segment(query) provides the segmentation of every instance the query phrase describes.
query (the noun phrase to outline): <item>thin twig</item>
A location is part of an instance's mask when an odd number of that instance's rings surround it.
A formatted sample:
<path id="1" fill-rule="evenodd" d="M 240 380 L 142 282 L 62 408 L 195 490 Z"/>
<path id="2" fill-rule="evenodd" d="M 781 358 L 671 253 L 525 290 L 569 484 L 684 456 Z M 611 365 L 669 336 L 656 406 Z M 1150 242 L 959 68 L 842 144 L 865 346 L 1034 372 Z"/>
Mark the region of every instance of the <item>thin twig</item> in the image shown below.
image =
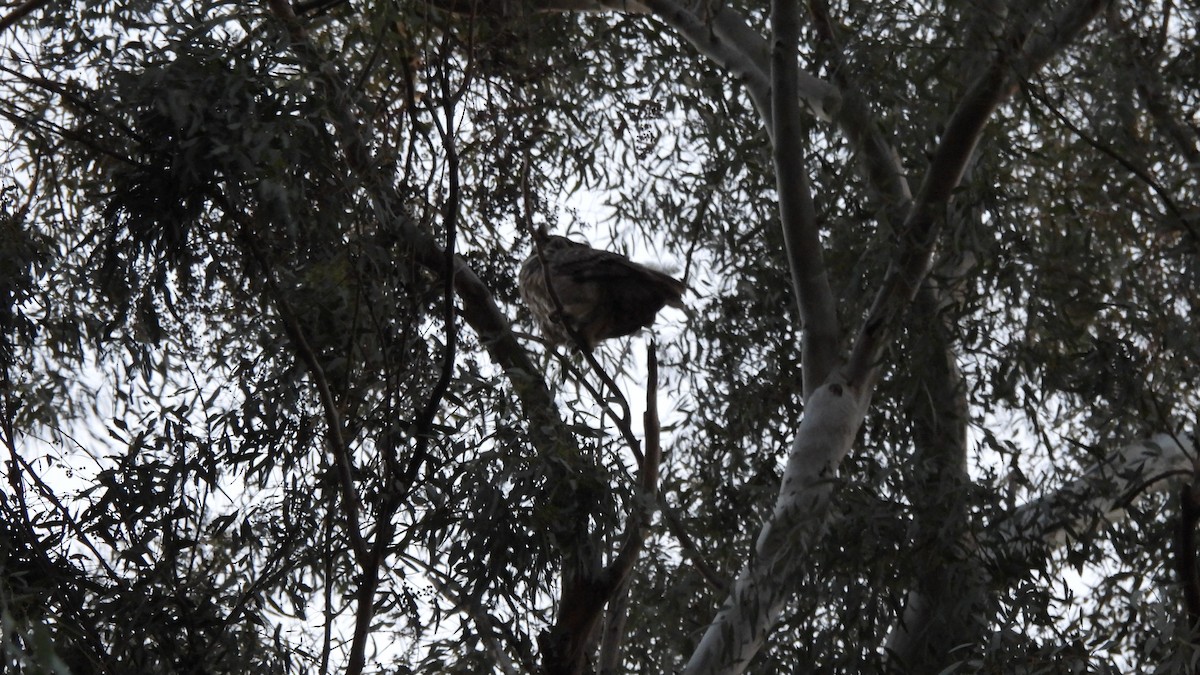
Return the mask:
<path id="1" fill-rule="evenodd" d="M 601 660 L 603 672 L 615 672 L 619 661 L 619 647 L 623 637 L 625 615 L 634 569 L 644 545 L 657 502 L 659 471 L 661 459 L 661 428 L 657 407 L 658 385 L 658 367 L 655 342 L 651 340 L 647 346 L 646 408 L 643 417 L 645 432 L 645 457 L 639 473 L 639 481 L 634 491 L 622 544 L 617 556 L 604 572 L 608 587 L 609 620 L 605 626 Z"/>
<path id="2" fill-rule="evenodd" d="M 525 229 L 529 235 L 534 247 L 534 255 L 538 258 L 547 292 L 554 308 L 554 316 L 592 369 L 615 399 L 620 410 L 620 415 L 616 414 L 604 398 L 598 396 L 598 402 L 602 408 L 613 420 L 618 430 L 640 465 L 644 462 L 641 446 L 632 430 L 631 421 L 632 413 L 627 400 L 620 388 L 595 357 L 582 334 L 570 322 L 565 320 L 565 309 L 557 292 L 535 227 L 532 221 L 532 199 L 528 184 L 528 173 L 529 161 L 523 164 L 521 185 L 524 205 L 522 220 Z"/>
<path id="3" fill-rule="evenodd" d="M 19 20 L 43 6 L 49 4 L 49 0 L 27 0 L 0 19 L 0 32 L 2 32 L 11 26 L 16 24 Z"/>
<path id="4" fill-rule="evenodd" d="M 1188 232 L 1194 242 L 1200 242 L 1200 234 L 1176 203 L 1169 191 L 1158 182 L 1150 172 L 1135 164 L 1133 160 L 1120 153 L 1110 144 L 1103 142 L 1093 135 L 1089 134 L 1073 122 L 1056 106 L 1042 94 L 1025 85 L 1022 89 L 1034 100 L 1040 103 L 1073 134 L 1088 145 L 1115 161 L 1150 188 L 1159 198 L 1167 211 L 1181 228 Z"/>
<path id="5" fill-rule="evenodd" d="M 299 323 L 276 280 L 274 273 L 254 239 L 246 221 L 242 220 L 242 236 L 267 285 L 271 299 L 283 322 L 285 331 L 309 373 L 317 390 L 327 428 L 326 441 L 334 458 L 347 524 L 347 534 L 351 547 L 360 564 L 368 559 L 369 551 L 362 533 L 358 510 L 359 498 L 354 484 L 351 452 L 344 434 L 343 422 L 326 375 L 315 353 L 309 344 Z M 237 213 L 227 203 L 226 209 L 229 214 Z"/>

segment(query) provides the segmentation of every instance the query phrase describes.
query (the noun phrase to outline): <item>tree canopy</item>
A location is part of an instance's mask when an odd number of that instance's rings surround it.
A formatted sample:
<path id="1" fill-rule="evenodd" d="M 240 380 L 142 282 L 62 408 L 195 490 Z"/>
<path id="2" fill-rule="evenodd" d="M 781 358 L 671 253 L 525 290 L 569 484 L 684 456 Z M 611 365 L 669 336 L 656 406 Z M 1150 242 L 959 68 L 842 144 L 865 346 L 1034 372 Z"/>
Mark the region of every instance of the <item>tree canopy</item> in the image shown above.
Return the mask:
<path id="1" fill-rule="evenodd" d="M 0 424 L 6 479 L 0 499 L 0 638 L 5 668 L 32 673 L 1191 672 L 1200 643 L 1199 483 L 1194 468 L 1200 358 L 1200 6 L 1094 0 L 874 3 L 851 0 L 462 0 L 191 2 L 25 0 L 0 17 L 0 114 L 6 139 L 0 183 Z M 545 344 L 515 282 L 540 227 L 659 266 L 687 284 L 686 310 L 666 310 L 653 329 L 589 349 Z"/>

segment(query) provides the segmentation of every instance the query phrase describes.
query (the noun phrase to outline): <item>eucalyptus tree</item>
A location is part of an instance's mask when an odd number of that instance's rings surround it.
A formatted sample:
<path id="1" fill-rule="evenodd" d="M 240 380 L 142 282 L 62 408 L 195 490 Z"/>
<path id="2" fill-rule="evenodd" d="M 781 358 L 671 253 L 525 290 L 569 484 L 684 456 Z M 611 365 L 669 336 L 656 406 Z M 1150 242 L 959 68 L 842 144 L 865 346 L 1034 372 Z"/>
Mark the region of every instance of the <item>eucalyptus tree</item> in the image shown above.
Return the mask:
<path id="1" fill-rule="evenodd" d="M 7 451 L 0 589 L 5 664 L 35 672 L 852 672 L 1071 672 L 1194 668 L 1200 597 L 1193 533 L 1200 502 L 1193 476 L 1200 173 L 1200 72 L 1196 7 L 1086 0 L 913 3 L 606 0 L 176 3 L 25 1 L 1 19 L 7 147 L 0 264 L 1 426 Z M 689 286 L 687 311 L 670 315 L 655 341 L 617 339 L 592 350 L 544 344 L 517 296 L 515 276 L 545 226 L 648 259 L 647 244 Z"/>

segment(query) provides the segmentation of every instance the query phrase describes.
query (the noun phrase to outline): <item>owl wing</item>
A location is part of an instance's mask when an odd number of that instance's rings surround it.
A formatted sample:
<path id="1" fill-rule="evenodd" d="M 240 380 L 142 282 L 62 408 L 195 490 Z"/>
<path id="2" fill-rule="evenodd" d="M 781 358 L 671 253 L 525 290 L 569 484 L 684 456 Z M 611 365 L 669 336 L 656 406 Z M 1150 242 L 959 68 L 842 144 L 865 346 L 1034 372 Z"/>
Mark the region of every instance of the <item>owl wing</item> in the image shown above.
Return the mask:
<path id="1" fill-rule="evenodd" d="M 653 323 L 658 312 L 667 304 L 682 308 L 682 294 L 686 288 L 682 283 L 667 275 L 632 261 L 620 254 L 583 247 L 579 250 L 563 251 L 569 255 L 557 256 L 551 264 L 556 291 L 563 300 L 564 308 L 592 344 L 602 340 L 630 334 Z M 579 299 L 578 303 L 569 305 L 568 299 Z"/>
<path id="2" fill-rule="evenodd" d="M 667 304 L 683 309 L 682 296 L 687 286 L 670 276 L 634 262 L 621 254 L 597 249 L 559 237 L 550 237 L 544 246 L 543 254 L 548 274 L 544 273 L 538 257 L 532 256 L 525 261 L 520 274 L 521 293 L 547 338 L 556 343 L 566 341 L 568 336 L 555 318 L 555 305 L 546 288 L 545 277 L 549 277 L 562 308 L 560 319 L 580 332 L 590 350 L 600 340 L 627 335 L 652 324 L 658 311 Z"/>
<path id="3" fill-rule="evenodd" d="M 557 253 L 549 264 L 552 274 L 556 278 L 563 277 L 576 284 L 597 283 L 606 286 L 618 285 L 614 290 L 620 291 L 619 286 L 635 284 L 663 298 L 662 303 L 683 309 L 681 297 L 687 287 L 681 282 L 666 274 L 632 261 L 624 255 L 580 245 Z"/>

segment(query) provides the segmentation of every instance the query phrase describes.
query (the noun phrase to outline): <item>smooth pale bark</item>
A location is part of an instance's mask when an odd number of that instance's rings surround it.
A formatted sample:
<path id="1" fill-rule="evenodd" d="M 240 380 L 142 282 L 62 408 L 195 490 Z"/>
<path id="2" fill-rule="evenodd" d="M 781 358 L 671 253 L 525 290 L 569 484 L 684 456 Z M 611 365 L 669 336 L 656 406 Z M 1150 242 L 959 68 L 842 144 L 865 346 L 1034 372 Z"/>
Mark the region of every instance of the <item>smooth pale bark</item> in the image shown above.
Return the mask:
<path id="1" fill-rule="evenodd" d="M 543 0 L 536 11 L 611 11 L 652 14 L 746 87 L 778 153 L 788 153 L 777 165 L 780 193 L 802 184 L 803 172 L 796 120 L 800 101 L 820 116 L 831 113 L 863 154 L 872 190 L 896 232 L 897 246 L 867 317 L 858 327 L 847 365 L 839 367 L 829 349 L 805 350 L 805 369 L 816 364 L 820 377 L 804 378 L 806 405 L 773 514 L 761 531 L 753 559 L 746 564 L 727 602 L 702 639 L 686 668 L 689 673 L 743 672 L 764 641 L 792 591 L 791 578 L 808 564 L 807 557 L 826 527 L 832 480 L 861 426 L 882 361 L 929 270 L 935 245 L 943 225 L 941 215 L 958 187 L 991 114 L 1028 78 L 1071 41 L 1108 3 L 1104 0 L 1077 0 L 1050 17 L 1032 9 L 1006 21 L 1003 14 L 994 14 L 1003 41 L 969 84 L 943 129 L 915 199 L 911 197 L 901 164 L 887 139 L 879 133 L 866 101 L 856 98 L 842 115 L 842 90 L 856 94 L 855 83 L 842 79 L 835 86 L 791 67 L 778 57 L 795 58 L 795 4 L 777 1 L 773 6 L 773 33 L 769 42 L 750 27 L 745 18 L 727 8 L 665 0 Z M 781 219 L 786 231 L 798 245 L 804 238 L 808 211 L 801 198 Z M 942 601 L 917 587 L 910 603 L 914 619 L 930 615 Z M 837 49 L 836 35 L 821 1 L 808 5 L 823 37 Z M 803 328 L 837 336 L 842 331 L 822 308 Z M 820 284 L 796 284 L 802 309 L 821 307 Z M 802 246 L 789 246 L 793 277 L 804 281 L 806 252 Z M 457 9 L 462 3 L 442 0 L 443 7 Z M 782 24 L 775 19 L 781 7 L 788 11 Z"/>
<path id="2" fill-rule="evenodd" d="M 1195 470 L 1196 449 L 1191 439 L 1181 435 L 1159 434 L 1123 446 L 1105 461 L 1092 467 L 1081 476 L 1048 495 L 1018 507 L 1010 517 L 998 523 L 981 537 L 981 553 L 1000 569 L 1023 570 L 1038 566 L 1051 547 L 1069 545 L 1072 539 L 1122 518 L 1129 503 L 1140 494 L 1165 489 L 1192 475 Z"/>
<path id="3" fill-rule="evenodd" d="M 764 642 L 792 591 L 794 575 L 808 564 L 807 558 L 825 527 L 832 479 L 859 429 L 885 355 L 929 271 L 934 247 L 944 223 L 941 214 L 959 184 L 992 113 L 1018 88 L 1020 80 L 1013 75 L 1033 73 L 1076 36 L 1107 3 L 1101 0 L 1084 0 L 1066 7 L 1049 22 L 1045 35 L 1030 36 L 1032 26 L 1023 22 L 1012 27 L 1008 49 L 999 50 L 973 80 L 949 117 L 915 201 L 900 232 L 898 245 L 872 306 L 855 339 L 848 364 L 834 372 L 807 401 L 773 515 L 763 527 L 753 558 L 742 571 L 733 591 L 688 662 L 686 673 L 742 673 Z M 785 36 L 774 35 L 773 51 L 795 46 Z M 768 127 L 779 133 L 782 126 L 768 122 Z M 774 139 L 777 150 L 782 139 Z"/>
<path id="4" fill-rule="evenodd" d="M 779 495 L 770 518 L 761 531 L 752 560 L 739 577 L 730 596 L 695 650 L 684 672 L 690 675 L 744 672 L 772 629 L 792 591 L 790 580 L 810 565 L 809 556 L 814 544 L 823 534 L 836 470 L 850 449 L 861 425 L 870 397 L 845 385 L 835 373 L 832 382 L 816 390 L 806 405 L 805 416 L 798 429 Z"/>

